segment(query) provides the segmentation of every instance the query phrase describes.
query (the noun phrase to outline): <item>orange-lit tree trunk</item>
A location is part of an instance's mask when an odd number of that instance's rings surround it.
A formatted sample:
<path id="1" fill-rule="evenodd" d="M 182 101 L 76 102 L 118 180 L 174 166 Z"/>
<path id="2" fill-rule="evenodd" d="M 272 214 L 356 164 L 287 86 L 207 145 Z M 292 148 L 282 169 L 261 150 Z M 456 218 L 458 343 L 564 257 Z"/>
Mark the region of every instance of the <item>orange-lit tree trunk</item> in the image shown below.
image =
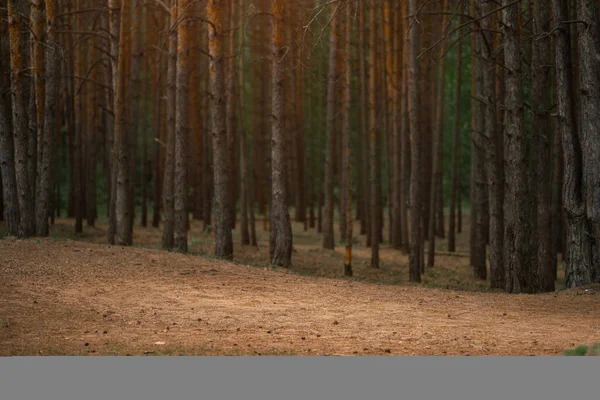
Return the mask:
<path id="1" fill-rule="evenodd" d="M 212 126 L 213 161 L 214 185 L 214 216 L 215 238 L 215 257 L 231 259 L 233 255 L 232 227 L 230 219 L 230 183 L 229 160 L 227 148 L 226 109 L 223 40 L 226 33 L 223 31 L 222 12 L 225 0 L 208 0 L 207 4 L 208 28 L 210 63 Z"/>

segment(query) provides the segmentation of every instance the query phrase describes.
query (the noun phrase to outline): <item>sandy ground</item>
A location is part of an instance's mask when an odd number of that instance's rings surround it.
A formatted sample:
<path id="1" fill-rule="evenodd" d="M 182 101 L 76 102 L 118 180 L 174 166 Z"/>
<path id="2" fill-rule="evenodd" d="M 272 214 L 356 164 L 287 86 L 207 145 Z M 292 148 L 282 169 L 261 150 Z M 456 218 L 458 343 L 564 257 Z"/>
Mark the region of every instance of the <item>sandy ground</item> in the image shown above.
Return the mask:
<path id="1" fill-rule="evenodd" d="M 509 295 L 501 293 L 458 291 L 401 285 L 383 285 L 338 278 L 304 276 L 286 271 L 232 263 L 150 249 L 113 247 L 105 245 L 54 239 L 24 240 L 0 239 L 0 355 L 176 355 L 493 355 L 559 355 L 566 348 L 600 341 L 600 291 L 595 287 L 537 295 Z"/>

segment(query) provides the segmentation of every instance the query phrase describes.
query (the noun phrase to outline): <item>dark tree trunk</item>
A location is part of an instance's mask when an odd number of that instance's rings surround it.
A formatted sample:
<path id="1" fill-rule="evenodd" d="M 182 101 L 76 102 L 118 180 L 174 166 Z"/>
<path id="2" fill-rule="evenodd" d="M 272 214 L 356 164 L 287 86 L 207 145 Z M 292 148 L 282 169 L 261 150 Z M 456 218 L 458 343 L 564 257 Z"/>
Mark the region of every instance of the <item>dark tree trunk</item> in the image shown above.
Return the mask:
<path id="1" fill-rule="evenodd" d="M 46 62 L 45 75 L 45 90 L 43 142 L 39 144 L 43 150 L 38 153 L 41 160 L 39 171 L 39 179 L 36 209 L 36 236 L 49 236 L 48 217 L 51 212 L 51 202 L 53 182 L 53 175 L 56 159 L 55 155 L 58 151 L 56 144 L 58 131 L 57 120 L 57 110 L 59 102 L 60 68 L 61 55 L 56 30 L 56 18 L 57 8 L 56 0 L 46 0 L 46 29 L 45 58 Z"/>
<path id="2" fill-rule="evenodd" d="M 14 236 L 18 236 L 20 221 L 20 216 L 17 191 L 14 156 L 14 143 L 11 120 L 11 114 L 9 104 L 6 97 L 9 92 L 4 84 L 5 67 L 4 60 L 5 62 L 4 54 L 0 54 L 0 170 L 2 178 L 2 199 L 4 207 L 3 215 L 5 215 L 7 234 Z M 0 46 L 0 53 L 2 48 Z"/>
<path id="3" fill-rule="evenodd" d="M 589 220 L 591 233 L 595 238 L 595 252 L 597 257 L 600 235 L 600 138 L 597 134 L 600 130 L 600 63 L 598 58 L 600 53 L 600 22 L 598 2 L 591 0 L 577 0 L 577 20 L 582 22 L 578 24 L 579 62 L 580 126 L 580 136 L 582 153 L 583 199 L 585 206 L 585 214 Z M 600 277 L 599 265 L 594 263 L 590 271 L 591 279 L 597 281 Z"/>
<path id="4" fill-rule="evenodd" d="M 21 23 L 19 13 L 20 0 L 8 0 L 8 16 L 10 51 L 10 71 L 12 110 L 12 121 L 14 144 L 14 154 L 16 185 L 20 219 L 18 233 L 18 237 L 28 237 L 34 235 L 35 231 L 34 208 L 32 192 L 28 172 L 28 140 L 29 133 L 27 123 L 27 116 L 25 108 L 23 78 L 24 71 L 23 58 L 23 51 L 21 41 Z"/>
<path id="5" fill-rule="evenodd" d="M 551 30 L 549 0 L 535 0 L 533 24 L 535 39 L 532 44 L 532 96 L 531 100 L 532 108 L 532 154 L 535 172 L 532 184 L 532 190 L 536 195 L 533 209 L 537 215 L 537 227 L 534 237 L 538 244 L 537 249 L 537 261 L 538 291 L 554 291 L 554 272 L 556 268 L 556 254 L 552 246 L 552 195 L 550 171 L 552 164 L 551 142 L 552 138 L 552 128 L 550 118 L 550 112 L 552 107 L 550 70 L 552 61 L 550 56 L 551 46 L 551 38 L 544 35 Z"/>
<path id="6" fill-rule="evenodd" d="M 501 147 L 503 143 L 502 138 L 502 133 L 498 130 L 496 112 L 496 63 L 494 58 L 495 42 L 492 30 L 494 16 L 490 15 L 481 21 L 483 41 L 480 46 L 482 59 L 483 77 L 482 99 L 484 110 L 484 139 L 482 143 L 487 150 L 485 157 L 486 170 L 487 174 L 489 222 L 489 250 L 490 272 L 490 288 L 504 288 L 505 274 L 503 260 L 503 237 L 504 233 L 503 196 L 504 192 L 503 163 Z M 483 14 L 489 14 L 496 6 L 493 2 L 482 0 L 481 10 Z M 485 262 L 479 273 L 480 279 L 485 279 Z"/>
<path id="7" fill-rule="evenodd" d="M 532 244 L 533 223 L 535 217 L 531 213 L 531 203 L 528 176 L 528 164 L 526 146 L 526 139 L 523 121 L 524 106 L 522 88 L 522 54 L 521 47 L 519 5 L 507 0 L 503 0 L 503 9 L 504 60 L 506 71 L 505 112 L 506 170 L 504 257 L 506 272 L 506 291 L 510 293 L 532 292 L 536 291 L 536 256 Z"/>

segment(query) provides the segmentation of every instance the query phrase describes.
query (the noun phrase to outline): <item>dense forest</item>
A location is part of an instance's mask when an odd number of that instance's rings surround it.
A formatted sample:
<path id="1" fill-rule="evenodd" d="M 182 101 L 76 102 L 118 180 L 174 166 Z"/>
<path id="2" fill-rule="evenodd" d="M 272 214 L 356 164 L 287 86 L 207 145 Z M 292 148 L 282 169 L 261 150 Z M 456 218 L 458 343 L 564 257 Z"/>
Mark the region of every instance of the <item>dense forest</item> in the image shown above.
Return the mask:
<path id="1" fill-rule="evenodd" d="M 161 228 L 163 249 L 187 253 L 190 220 L 200 220 L 214 236 L 214 257 L 233 260 L 237 246 L 257 246 L 257 230 L 269 231 L 270 264 L 287 268 L 294 263 L 292 220 L 320 233 L 324 250 L 344 245 L 346 256 L 338 261 L 346 276 L 352 276 L 353 236 L 364 235 L 371 252 L 370 268 L 380 268 L 379 247 L 384 242 L 409 255 L 409 280 L 419 283 L 425 270 L 436 267 L 436 240 L 447 239 L 447 252 L 456 252 L 456 236 L 462 232 L 463 210 L 470 216 L 470 263 L 475 277 L 511 294 L 555 291 L 559 261 L 564 263 L 566 287 L 573 288 L 600 281 L 600 3 L 596 0 L 82 0 L 0 0 L 0 217 L 7 234 L 21 238 L 48 236 L 55 217 L 73 217 L 75 233 L 107 217 L 107 244 L 133 246 L 133 231 L 148 226 Z"/>

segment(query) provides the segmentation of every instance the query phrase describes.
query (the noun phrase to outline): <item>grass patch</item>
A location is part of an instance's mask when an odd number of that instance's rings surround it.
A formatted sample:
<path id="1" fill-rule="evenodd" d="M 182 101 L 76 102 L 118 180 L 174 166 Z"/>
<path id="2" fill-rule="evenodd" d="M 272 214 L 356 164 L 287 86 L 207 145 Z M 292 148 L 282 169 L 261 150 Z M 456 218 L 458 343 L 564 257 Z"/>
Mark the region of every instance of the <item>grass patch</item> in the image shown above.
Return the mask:
<path id="1" fill-rule="evenodd" d="M 594 345 L 590 346 L 583 344 L 576 347 L 576 348 L 564 350 L 563 355 L 566 356 L 597 356 L 600 350 L 600 343 L 595 343 Z"/>

